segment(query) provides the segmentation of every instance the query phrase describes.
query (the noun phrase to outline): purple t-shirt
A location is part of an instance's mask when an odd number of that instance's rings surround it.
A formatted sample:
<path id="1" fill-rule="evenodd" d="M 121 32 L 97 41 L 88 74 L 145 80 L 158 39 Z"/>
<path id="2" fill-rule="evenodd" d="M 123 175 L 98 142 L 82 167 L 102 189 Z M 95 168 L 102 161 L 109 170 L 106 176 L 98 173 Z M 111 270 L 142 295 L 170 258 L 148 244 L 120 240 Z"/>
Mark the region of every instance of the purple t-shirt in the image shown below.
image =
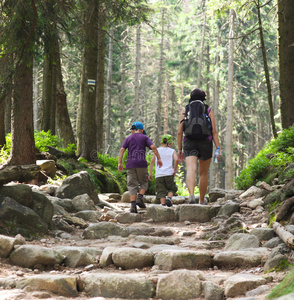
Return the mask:
<path id="1" fill-rule="evenodd" d="M 153 144 L 151 140 L 145 135 L 140 133 L 135 133 L 127 137 L 123 143 L 122 148 L 127 149 L 128 149 L 128 154 L 127 158 L 126 169 L 135 168 L 147 168 L 148 166 L 146 159 L 146 147 L 150 148 Z"/>

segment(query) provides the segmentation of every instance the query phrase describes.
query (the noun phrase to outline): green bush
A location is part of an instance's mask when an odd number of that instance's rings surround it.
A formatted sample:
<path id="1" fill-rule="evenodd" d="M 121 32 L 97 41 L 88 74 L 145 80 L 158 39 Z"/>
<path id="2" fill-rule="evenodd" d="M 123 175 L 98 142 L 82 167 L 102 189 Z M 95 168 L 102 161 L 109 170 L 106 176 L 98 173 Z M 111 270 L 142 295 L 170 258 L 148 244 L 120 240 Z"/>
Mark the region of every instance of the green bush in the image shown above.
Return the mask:
<path id="1" fill-rule="evenodd" d="M 237 189 L 246 189 L 255 184 L 259 180 L 265 177 L 266 174 L 272 170 L 279 170 L 276 172 L 281 173 L 285 167 L 294 161 L 294 125 L 288 129 L 284 129 L 277 138 L 273 140 L 264 147 L 254 158 L 249 161 L 248 165 L 245 169 L 241 171 L 240 176 L 235 179 Z"/>

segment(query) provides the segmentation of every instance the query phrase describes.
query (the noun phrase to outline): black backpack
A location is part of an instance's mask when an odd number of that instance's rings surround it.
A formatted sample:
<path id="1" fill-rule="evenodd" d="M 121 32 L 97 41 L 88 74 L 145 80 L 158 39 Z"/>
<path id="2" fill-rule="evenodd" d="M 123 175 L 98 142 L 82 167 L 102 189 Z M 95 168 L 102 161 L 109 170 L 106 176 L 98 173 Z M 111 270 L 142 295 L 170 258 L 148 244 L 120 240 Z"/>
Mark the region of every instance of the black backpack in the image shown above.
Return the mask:
<path id="1" fill-rule="evenodd" d="M 204 104 L 201 100 L 194 100 L 187 105 L 185 109 L 185 117 L 183 121 L 183 130 L 186 137 L 193 140 L 199 140 L 204 139 L 212 135 L 212 126 L 211 121 L 208 115 L 208 110 L 209 106 Z"/>

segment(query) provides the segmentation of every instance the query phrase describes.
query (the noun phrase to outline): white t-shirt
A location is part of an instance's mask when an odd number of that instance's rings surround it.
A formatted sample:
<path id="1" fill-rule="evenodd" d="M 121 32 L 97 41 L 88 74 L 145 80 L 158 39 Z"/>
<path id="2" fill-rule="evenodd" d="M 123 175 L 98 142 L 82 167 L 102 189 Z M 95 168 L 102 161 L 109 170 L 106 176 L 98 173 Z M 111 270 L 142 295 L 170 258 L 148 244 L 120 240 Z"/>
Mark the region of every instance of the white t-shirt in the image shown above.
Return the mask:
<path id="1" fill-rule="evenodd" d="M 157 157 L 155 163 L 156 169 L 156 173 L 155 177 L 157 178 L 158 177 L 169 176 L 174 174 L 173 159 L 173 157 L 175 150 L 169 147 L 159 147 L 158 150 L 159 153 L 163 164 L 161 168 L 160 169 L 157 165 Z"/>

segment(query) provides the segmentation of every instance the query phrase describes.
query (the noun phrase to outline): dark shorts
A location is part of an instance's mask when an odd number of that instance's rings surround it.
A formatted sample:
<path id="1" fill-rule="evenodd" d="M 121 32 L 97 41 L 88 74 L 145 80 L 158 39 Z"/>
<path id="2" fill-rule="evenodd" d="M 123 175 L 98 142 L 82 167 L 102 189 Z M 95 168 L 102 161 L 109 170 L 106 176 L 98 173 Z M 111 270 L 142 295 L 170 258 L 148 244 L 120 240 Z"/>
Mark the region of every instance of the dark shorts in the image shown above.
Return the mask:
<path id="1" fill-rule="evenodd" d="M 157 177 L 156 180 L 156 197 L 157 199 L 164 198 L 167 196 L 168 192 L 172 192 L 174 195 L 177 191 L 178 190 L 174 180 L 174 175 L 170 175 L 172 176 L 167 176 Z"/>
<path id="2" fill-rule="evenodd" d="M 184 154 L 185 158 L 189 156 L 195 156 L 199 158 L 199 160 L 207 160 L 211 158 L 213 149 L 212 141 L 208 139 L 200 140 L 193 140 L 187 139 L 185 140 L 184 141 Z"/>

